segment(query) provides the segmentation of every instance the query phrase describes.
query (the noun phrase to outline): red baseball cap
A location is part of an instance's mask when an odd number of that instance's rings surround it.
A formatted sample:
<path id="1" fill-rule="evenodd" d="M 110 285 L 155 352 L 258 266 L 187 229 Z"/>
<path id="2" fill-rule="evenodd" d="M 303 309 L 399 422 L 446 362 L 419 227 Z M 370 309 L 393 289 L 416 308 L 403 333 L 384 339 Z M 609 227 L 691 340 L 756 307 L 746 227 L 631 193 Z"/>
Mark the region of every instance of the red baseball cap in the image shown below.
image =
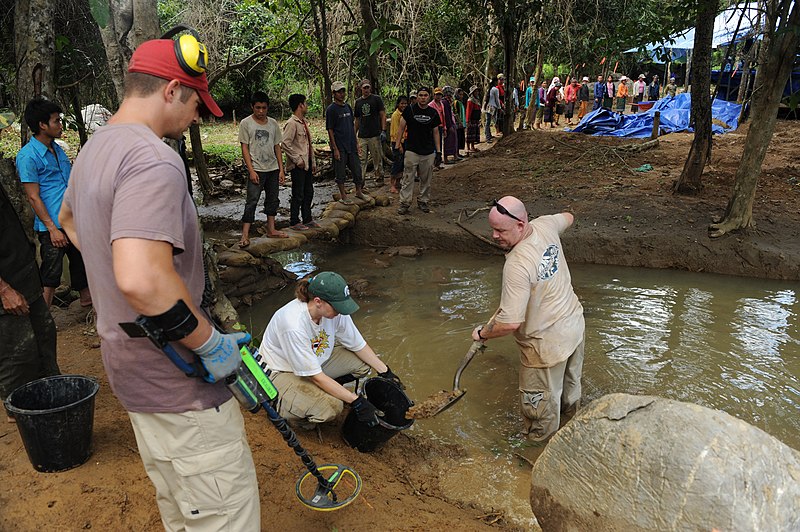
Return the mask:
<path id="1" fill-rule="evenodd" d="M 144 42 L 135 50 L 129 62 L 128 71 L 149 74 L 167 80 L 177 79 L 184 86 L 195 89 L 198 93 L 205 108 L 212 114 L 221 118 L 224 114 L 209 93 L 207 75 L 204 73 L 199 76 L 191 76 L 183 70 L 179 63 L 174 49 L 175 41 L 167 39 L 157 39 Z"/>

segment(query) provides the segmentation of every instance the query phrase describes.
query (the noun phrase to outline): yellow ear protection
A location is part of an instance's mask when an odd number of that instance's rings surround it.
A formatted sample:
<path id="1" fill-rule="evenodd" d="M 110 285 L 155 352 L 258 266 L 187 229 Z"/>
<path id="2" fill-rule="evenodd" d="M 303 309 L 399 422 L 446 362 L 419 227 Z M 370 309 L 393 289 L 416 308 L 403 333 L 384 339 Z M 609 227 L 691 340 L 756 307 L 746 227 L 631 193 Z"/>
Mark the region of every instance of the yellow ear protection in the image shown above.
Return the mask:
<path id="1" fill-rule="evenodd" d="M 199 36 L 196 30 L 186 25 L 177 25 L 162 35 L 161 39 L 169 39 L 181 32 L 186 31 L 190 34 L 181 35 L 178 39 L 174 41 L 174 50 L 179 64 L 184 72 L 192 76 L 200 76 L 206 72 L 208 55 L 206 46 L 199 41 Z"/>

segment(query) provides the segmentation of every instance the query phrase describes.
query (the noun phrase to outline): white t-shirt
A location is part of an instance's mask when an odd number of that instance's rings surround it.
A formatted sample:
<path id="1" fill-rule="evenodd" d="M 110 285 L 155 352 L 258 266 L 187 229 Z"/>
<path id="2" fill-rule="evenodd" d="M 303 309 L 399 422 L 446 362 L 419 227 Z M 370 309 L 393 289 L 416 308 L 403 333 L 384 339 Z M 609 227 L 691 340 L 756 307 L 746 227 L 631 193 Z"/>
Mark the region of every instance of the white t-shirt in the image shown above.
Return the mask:
<path id="1" fill-rule="evenodd" d="M 307 303 L 294 299 L 278 310 L 273 316 L 265 330 L 259 352 L 270 370 L 293 373 L 299 376 L 312 376 L 322 372 L 321 366 L 331 356 L 336 340 L 345 348 L 355 352 L 368 345 L 354 324 L 351 316 L 339 315 L 332 319 L 322 317 L 319 324 L 314 323 L 308 311 Z"/>
<path id="2" fill-rule="evenodd" d="M 240 122 L 238 139 L 240 143 L 248 145 L 254 170 L 258 172 L 266 172 L 278 170 L 279 166 L 275 152 L 275 146 L 282 143 L 282 134 L 281 129 L 275 119 L 267 117 L 267 124 L 258 124 L 251 114 Z"/>

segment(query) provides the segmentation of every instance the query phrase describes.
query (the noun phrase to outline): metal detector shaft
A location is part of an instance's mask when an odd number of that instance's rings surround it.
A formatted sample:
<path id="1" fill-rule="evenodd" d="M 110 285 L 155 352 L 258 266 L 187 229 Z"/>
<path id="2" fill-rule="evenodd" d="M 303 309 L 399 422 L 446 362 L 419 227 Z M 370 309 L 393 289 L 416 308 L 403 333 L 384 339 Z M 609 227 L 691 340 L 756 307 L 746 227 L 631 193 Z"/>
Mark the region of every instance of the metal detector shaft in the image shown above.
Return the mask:
<path id="1" fill-rule="evenodd" d="M 268 401 L 261 402 L 261 405 L 267 414 L 268 418 L 282 436 L 288 446 L 294 450 L 295 454 L 299 456 L 307 469 L 317 480 L 321 488 L 329 492 L 334 502 L 336 501 L 336 496 L 333 491 L 333 486 L 319 471 L 316 464 L 312 458 L 299 442 L 294 431 L 288 425 L 285 419 L 281 416 L 277 412 Z"/>

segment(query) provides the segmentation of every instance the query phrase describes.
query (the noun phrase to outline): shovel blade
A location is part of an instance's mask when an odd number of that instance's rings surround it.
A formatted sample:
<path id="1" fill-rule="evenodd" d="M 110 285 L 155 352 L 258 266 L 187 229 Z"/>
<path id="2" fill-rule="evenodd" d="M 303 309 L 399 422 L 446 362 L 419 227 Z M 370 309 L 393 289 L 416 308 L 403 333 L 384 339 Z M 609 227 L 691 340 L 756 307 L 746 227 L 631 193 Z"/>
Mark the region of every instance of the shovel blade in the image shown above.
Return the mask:
<path id="1" fill-rule="evenodd" d="M 411 419 L 423 419 L 430 418 L 448 409 L 465 395 L 466 390 L 455 389 L 450 391 L 443 390 L 434 394 L 424 401 L 410 408 L 406 413 L 406 418 Z"/>

